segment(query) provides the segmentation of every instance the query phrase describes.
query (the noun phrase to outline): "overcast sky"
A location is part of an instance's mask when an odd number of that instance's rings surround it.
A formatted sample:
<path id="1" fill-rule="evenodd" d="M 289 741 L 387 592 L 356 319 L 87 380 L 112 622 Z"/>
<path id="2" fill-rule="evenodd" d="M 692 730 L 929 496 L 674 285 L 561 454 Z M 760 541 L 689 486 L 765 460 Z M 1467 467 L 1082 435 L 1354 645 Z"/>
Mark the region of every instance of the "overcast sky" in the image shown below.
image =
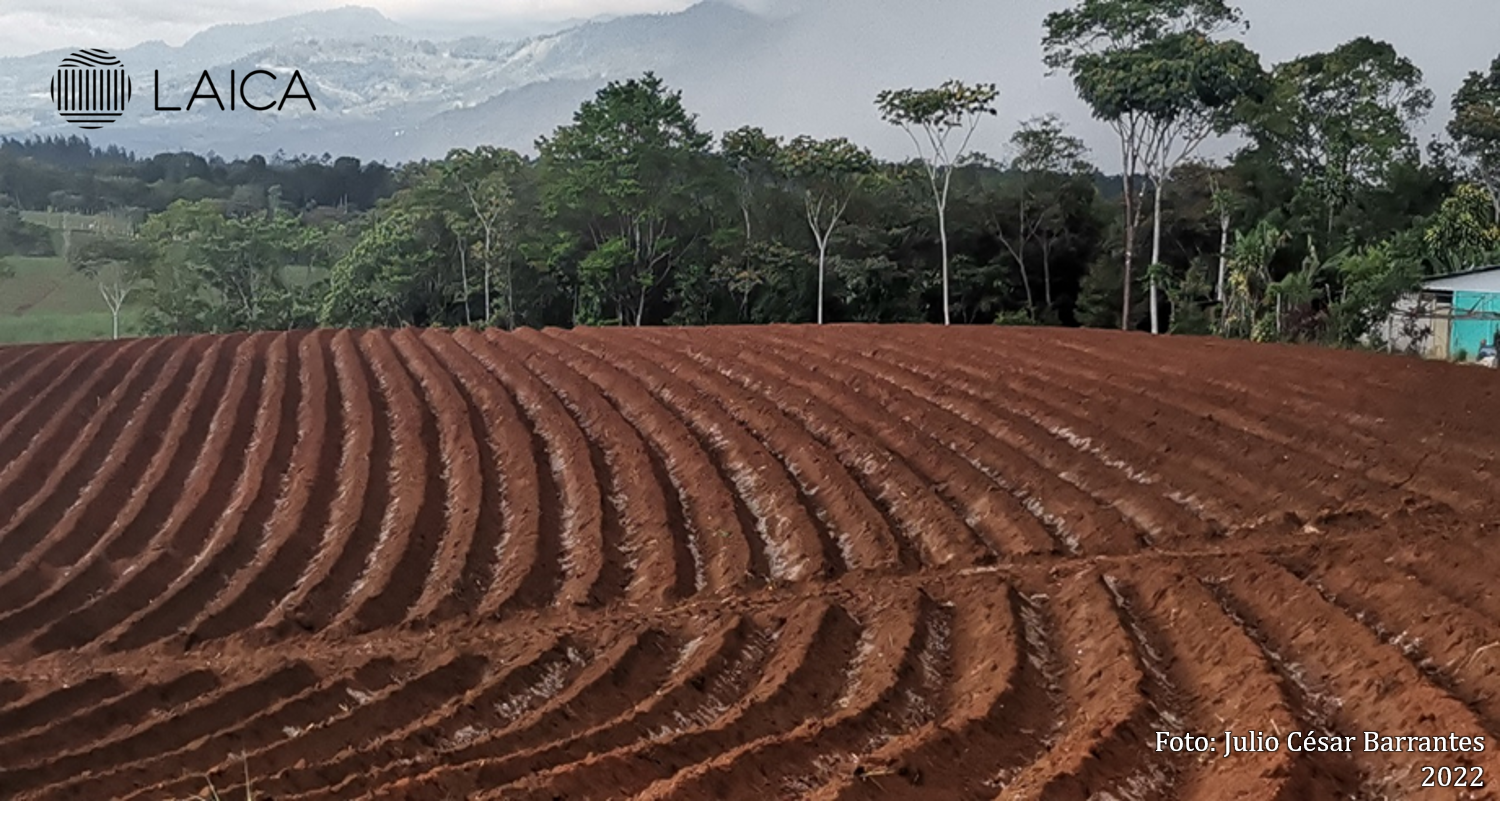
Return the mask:
<path id="1" fill-rule="evenodd" d="M 123 48 L 154 39 L 178 45 L 197 32 L 215 24 L 257 22 L 313 10 L 358 5 L 379 9 L 388 18 L 405 23 L 472 21 L 550 21 L 609 14 L 624 14 L 682 10 L 695 0 L 109 0 L 0 0 L 0 56 L 18 56 L 56 48 L 89 47 Z M 763 6 L 779 0 L 746 0 L 742 5 Z"/>

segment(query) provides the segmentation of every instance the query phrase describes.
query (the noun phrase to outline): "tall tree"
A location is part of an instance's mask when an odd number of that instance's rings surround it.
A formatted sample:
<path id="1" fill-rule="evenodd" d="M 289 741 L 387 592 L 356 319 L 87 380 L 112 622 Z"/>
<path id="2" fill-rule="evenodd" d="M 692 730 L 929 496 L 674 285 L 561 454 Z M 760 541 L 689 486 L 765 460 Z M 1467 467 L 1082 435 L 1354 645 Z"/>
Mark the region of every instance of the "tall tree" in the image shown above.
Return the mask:
<path id="1" fill-rule="evenodd" d="M 1025 261 L 1026 242 L 1031 240 L 1039 252 L 1042 266 L 1043 298 L 1048 313 L 1055 309 L 1051 263 L 1053 247 L 1063 237 L 1067 227 L 1064 193 L 1078 181 L 1086 179 L 1093 171 L 1084 141 L 1068 133 L 1059 117 L 1052 114 L 1027 120 L 1010 138 L 1011 159 L 1009 167 L 1020 179 L 1021 185 L 1017 224 L 1018 249 L 1010 246 L 996 220 L 996 233 L 1020 265 L 1030 305 L 1031 294 Z"/>
<path id="2" fill-rule="evenodd" d="M 1426 115 L 1433 103 L 1433 93 L 1424 85 L 1421 70 L 1387 43 L 1362 36 L 1327 52 L 1308 55 L 1277 65 L 1272 72 L 1272 89 L 1267 98 L 1244 113 L 1245 128 L 1256 144 L 1301 181 L 1300 191 L 1316 197 L 1322 209 L 1324 240 L 1331 238 L 1339 212 L 1354 201 L 1359 189 L 1384 185 L 1394 164 L 1417 159 L 1417 145 L 1410 129 Z"/>
<path id="3" fill-rule="evenodd" d="M 524 159 L 514 151 L 484 146 L 474 150 L 454 149 L 448 154 L 444 163 L 444 175 L 461 193 L 467 209 L 469 225 L 481 233 L 480 256 L 483 268 L 483 320 L 489 326 L 493 321 L 492 295 L 494 269 L 499 253 L 504 257 L 504 298 L 506 310 L 506 326 L 510 329 L 516 327 L 516 306 L 511 258 L 513 246 L 512 229 L 516 207 L 516 187 L 524 165 Z M 462 245 L 459 256 L 464 271 L 467 253 Z M 457 234 L 472 234 L 471 230 L 457 225 Z"/>
<path id="4" fill-rule="evenodd" d="M 737 197 L 744 223 L 745 243 L 752 243 L 754 239 L 754 229 L 752 212 L 756 195 L 760 189 L 772 184 L 776 164 L 782 150 L 780 138 L 770 136 L 758 127 L 745 126 L 723 134 L 721 141 L 722 155 L 738 179 Z"/>
<path id="5" fill-rule="evenodd" d="M 215 202 L 178 202 L 148 219 L 138 236 L 152 256 L 154 278 L 164 277 L 163 267 L 178 266 L 177 272 L 165 274 L 170 284 L 153 286 L 161 296 L 158 306 L 171 301 L 173 310 L 191 306 L 201 294 L 208 295 L 208 306 L 201 315 L 172 314 L 166 322 L 181 328 L 220 331 L 287 329 L 291 302 L 282 271 L 293 256 L 293 248 L 299 231 L 297 222 L 288 212 L 262 213 L 227 219 Z"/>
<path id="6" fill-rule="evenodd" d="M 696 236 L 694 224 L 703 217 L 707 204 L 700 188 L 706 183 L 711 136 L 697 128 L 695 118 L 684 109 L 679 92 L 670 92 L 661 79 L 650 73 L 638 79 L 610 83 L 577 110 L 572 121 L 538 143 L 543 175 L 543 198 L 546 214 L 580 222 L 589 254 L 579 263 L 579 293 L 585 320 L 601 320 L 609 309 L 617 321 L 641 326 L 652 293 L 663 294 L 676 263 Z"/>
<path id="7" fill-rule="evenodd" d="M 1499 75 L 1500 58 L 1496 57 L 1486 72 L 1471 72 L 1451 99 L 1452 117 L 1446 130 L 1454 142 L 1459 161 L 1469 179 L 1487 191 L 1491 197 L 1496 218 L 1500 221 L 1500 141 L 1501 95 Z"/>
<path id="8" fill-rule="evenodd" d="M 949 80 L 936 88 L 921 90 L 907 89 L 881 91 L 876 100 L 883 120 L 903 128 L 915 144 L 935 201 L 942 252 L 943 314 L 944 324 L 950 324 L 952 306 L 950 291 L 948 235 L 946 220 L 946 208 L 953 173 L 982 117 L 998 115 L 993 105 L 999 94 L 995 84 L 966 85 L 959 80 Z M 962 132 L 961 140 L 955 144 L 948 143 L 956 132 Z M 921 141 L 923 134 L 926 140 L 925 147 Z"/>
<path id="9" fill-rule="evenodd" d="M 1159 194 L 1170 172 L 1221 124 L 1218 114 L 1244 93 L 1260 70 L 1258 59 L 1237 42 L 1212 40 L 1214 34 L 1242 24 L 1239 12 L 1223 0 L 1082 0 L 1072 8 L 1047 15 L 1043 43 L 1048 68 L 1069 71 L 1078 94 L 1097 118 L 1111 124 L 1120 140 L 1122 200 L 1124 224 L 1121 328 L 1129 330 L 1136 233 L 1139 228 L 1147 174 Z M 1153 266 L 1159 262 L 1159 221 L 1153 234 Z M 1156 288 L 1152 280 L 1152 327 L 1157 329 Z M 1159 196 L 1154 212 L 1160 213 Z"/>
<path id="10" fill-rule="evenodd" d="M 779 153 L 779 169 L 798 189 L 804 202 L 806 222 L 817 244 L 818 256 L 817 325 L 824 324 L 825 276 L 828 247 L 833 234 L 852 198 L 873 166 L 873 159 L 868 152 L 844 138 L 838 138 L 819 141 L 807 136 L 799 136 Z"/>
<path id="11" fill-rule="evenodd" d="M 112 320 L 112 338 L 118 339 L 120 335 L 120 314 L 127 297 L 148 279 L 150 272 L 150 258 L 139 243 L 129 238 L 115 235 L 99 235 L 90 240 L 73 243 L 67 259 L 69 265 L 76 271 L 95 282 L 111 314 Z"/>

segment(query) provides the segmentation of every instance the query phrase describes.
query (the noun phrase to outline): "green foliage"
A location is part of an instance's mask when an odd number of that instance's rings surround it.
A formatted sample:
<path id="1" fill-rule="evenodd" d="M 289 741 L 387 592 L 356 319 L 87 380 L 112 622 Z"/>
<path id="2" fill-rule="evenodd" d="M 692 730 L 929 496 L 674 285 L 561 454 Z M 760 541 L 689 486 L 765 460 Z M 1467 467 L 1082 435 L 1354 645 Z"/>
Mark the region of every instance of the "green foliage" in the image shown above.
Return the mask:
<path id="1" fill-rule="evenodd" d="M 518 300 L 511 259 L 516 249 L 522 209 L 519 199 L 526 185 L 524 158 L 513 151 L 490 147 L 480 147 L 474 150 L 453 149 L 437 167 L 441 194 L 426 198 L 421 205 L 442 219 L 455 236 L 461 271 L 459 298 L 469 323 L 474 290 L 473 277 L 465 273 L 467 258 L 480 263 L 481 320 L 486 326 L 494 323 L 493 295 L 496 288 L 493 275 L 500 270 L 502 274 L 502 314 L 507 328 L 517 327 Z"/>
<path id="2" fill-rule="evenodd" d="M 936 207 L 942 259 L 942 312 L 944 323 L 950 324 L 954 306 L 950 291 L 948 236 L 946 212 L 952 177 L 961 157 L 966 154 L 968 144 L 982 117 L 998 115 L 993 105 L 1000 94 L 993 83 L 970 85 L 954 79 L 931 89 L 883 90 L 875 98 L 881 117 L 885 122 L 901 127 L 909 134 L 917 148 Z M 954 145 L 949 143 L 953 133 L 962 130 L 961 142 Z M 925 136 L 927 144 L 923 147 L 919 133 Z"/>
<path id="3" fill-rule="evenodd" d="M 433 212 L 400 203 L 389 208 L 365 232 L 349 253 L 334 265 L 319 316 L 320 324 L 359 327 L 429 325 L 449 301 L 446 282 L 427 272 L 443 264 L 445 227 L 443 220 Z"/>
<path id="4" fill-rule="evenodd" d="M 1271 93 L 1242 111 L 1245 128 L 1257 147 L 1301 181 L 1300 196 L 1310 198 L 1322 212 L 1321 225 L 1326 244 L 1340 210 L 1356 201 L 1360 191 L 1384 183 L 1393 165 L 1416 160 L 1417 148 L 1409 129 L 1426 115 L 1434 100 L 1417 67 L 1388 44 L 1362 36 L 1327 52 L 1304 56 L 1275 66 Z"/>
<path id="5" fill-rule="evenodd" d="M 1330 307 L 1331 341 L 1348 346 L 1357 344 L 1381 324 L 1404 294 L 1417 288 L 1423 277 L 1420 264 L 1403 256 L 1394 244 L 1382 243 L 1354 251 L 1345 251 L 1330 260 L 1328 264 L 1339 272 L 1341 290 L 1338 301 Z"/>
<path id="6" fill-rule="evenodd" d="M 1275 319 L 1262 307 L 1267 301 L 1267 289 L 1271 282 L 1271 264 L 1277 253 L 1290 238 L 1288 234 L 1279 230 L 1268 221 L 1262 221 L 1249 231 L 1237 231 L 1231 248 L 1222 331 L 1227 336 L 1244 336 L 1257 341 L 1269 339 L 1275 330 Z"/>
<path id="7" fill-rule="evenodd" d="M 998 115 L 993 105 L 999 96 L 997 86 L 991 83 L 969 85 L 957 80 L 948 80 L 935 88 L 890 90 L 881 91 L 876 99 L 883 121 L 898 126 L 917 126 L 935 131 L 946 131 L 963 127 L 972 119 L 982 115 Z"/>
<path id="8" fill-rule="evenodd" d="M 576 316 L 584 322 L 614 321 L 624 324 L 642 324 L 650 310 L 662 307 L 677 265 L 696 244 L 695 227 L 705 227 L 709 204 L 710 136 L 697 128 L 694 117 L 684 109 L 679 92 L 668 91 L 662 80 L 650 73 L 639 79 L 610 83 L 577 111 L 571 124 L 558 128 L 552 136 L 539 142 L 545 213 L 574 233 L 585 258 L 582 263 Z M 688 227 L 693 233 L 689 240 L 681 234 Z"/>
<path id="9" fill-rule="evenodd" d="M 1499 196 L 1500 184 L 1500 144 L 1501 94 L 1499 72 L 1500 57 L 1496 57 L 1486 72 L 1471 72 L 1451 99 L 1452 117 L 1447 127 L 1448 134 L 1455 143 L 1468 175 L 1477 183 L 1484 186 L 1495 195 Z"/>
<path id="10" fill-rule="evenodd" d="M 1121 328 L 1131 328 L 1132 275 L 1145 188 L 1135 180 L 1149 174 L 1159 193 L 1155 200 L 1156 239 L 1160 236 L 1160 192 L 1171 171 L 1208 136 L 1231 128 L 1236 104 L 1264 92 L 1265 75 L 1255 54 L 1237 41 L 1214 39 L 1223 30 L 1246 27 L 1239 11 L 1221 0 L 1082 0 L 1075 7 L 1048 15 L 1043 43 L 1049 68 L 1069 70 L 1078 93 L 1097 119 L 1113 123 L 1121 144 L 1123 254 Z M 1153 256 L 1160 244 L 1154 237 Z"/>
<path id="11" fill-rule="evenodd" d="M 1001 312 L 995 316 L 994 324 L 1004 326 L 1029 326 L 1038 324 L 1035 318 L 1028 310 L 1019 309 L 1017 310 Z"/>
<path id="12" fill-rule="evenodd" d="M 1212 332 L 1214 326 L 1210 306 L 1213 290 L 1207 270 L 1196 264 L 1189 267 L 1180 278 L 1173 278 L 1169 272 L 1163 284 L 1171 307 L 1170 311 L 1169 334 L 1207 334 Z"/>
<path id="13" fill-rule="evenodd" d="M 1049 14 L 1045 22 L 1046 33 L 1043 40 L 1045 64 L 1051 69 L 1072 69 L 1074 61 L 1088 53 L 1121 49 L 1190 31 L 1213 32 L 1240 25 L 1239 11 L 1222 0 L 1082 0 L 1074 7 Z"/>
<path id="14" fill-rule="evenodd" d="M 15 255 L 34 257 L 54 255 L 54 251 L 49 230 L 43 226 L 23 220 L 19 211 L 11 207 L 0 207 L 0 256 Z"/>
<path id="15" fill-rule="evenodd" d="M 831 139 L 819 141 L 807 136 L 799 136 L 777 153 L 776 164 L 779 172 L 800 194 L 804 203 L 806 220 L 818 249 L 818 306 L 816 314 L 818 324 L 824 322 L 825 288 L 825 273 L 828 245 L 853 196 L 867 180 L 874 167 L 873 158 L 868 152 L 844 138 Z"/>
<path id="16" fill-rule="evenodd" d="M 146 321 L 151 330 L 178 333 L 192 331 L 242 331 L 297 328 L 313 325 L 304 315 L 312 314 L 312 306 L 294 309 L 284 271 L 294 254 L 302 232 L 296 219 L 283 212 L 227 217 L 217 205 L 209 202 L 176 202 L 163 212 L 150 216 L 133 242 L 140 264 L 150 267 L 154 285 Z"/>
<path id="17" fill-rule="evenodd" d="M 1472 184 L 1461 184 L 1429 220 L 1422 237 L 1434 267 L 1442 273 L 1500 263 L 1500 226 L 1495 205 L 1489 193 L 1482 187 Z"/>
<path id="18" fill-rule="evenodd" d="M 722 157 L 738 179 L 737 196 L 744 223 L 744 242 L 752 242 L 755 236 L 754 211 L 761 198 L 759 192 L 775 186 L 776 166 L 782 150 L 781 139 L 769 136 L 761 128 L 744 126 L 724 134 L 721 141 Z"/>
<path id="19" fill-rule="evenodd" d="M 1097 119 L 1115 121 L 1139 115 L 1150 122 L 1169 124 L 1191 118 L 1211 131 L 1227 129 L 1234 123 L 1221 116 L 1237 102 L 1253 96 L 1265 83 L 1258 56 L 1236 40 L 1214 41 L 1201 32 L 1176 34 L 1127 48 L 1083 55 L 1073 62 L 1074 87 Z"/>
<path id="20" fill-rule="evenodd" d="M 1067 132 L 1064 123 L 1055 113 L 1022 122 L 1020 126 L 1010 138 L 1010 146 L 1013 153 L 1009 167 L 1018 172 L 1039 178 L 1065 177 L 1089 175 L 1094 171 L 1088 159 L 1089 152 L 1082 139 Z"/>
<path id="21" fill-rule="evenodd" d="M 1086 101 L 1135 131 L 1118 178 L 1094 171 L 1081 140 L 1053 115 L 1021 123 L 1001 158 L 968 152 L 969 136 L 982 117 L 995 114 L 996 88 L 951 81 L 931 90 L 886 91 L 877 98 L 881 115 L 915 138 L 918 161 L 881 162 L 845 138 L 780 140 L 753 126 L 728 131 L 714 144 L 672 89 L 652 75 L 606 85 L 566 125 L 539 142 L 539 159 L 485 146 L 389 170 L 346 159 L 224 161 L 183 153 L 141 159 L 61 141 L 0 142 L 0 200 L 99 211 L 0 212 L 0 270 L 0 337 L 109 336 L 109 280 L 137 275 L 119 306 L 123 332 L 198 332 L 307 326 L 671 324 L 808 321 L 817 313 L 839 320 L 1146 326 L 1153 280 L 1165 296 L 1157 313 L 1178 333 L 1220 332 L 1257 340 L 1359 342 L 1428 269 L 1446 271 L 1496 258 L 1497 191 L 1479 172 L 1496 155 L 1495 70 L 1470 77 L 1455 96 L 1449 148 L 1435 147 L 1430 162 L 1386 127 L 1410 122 L 1421 104 L 1414 79 L 1390 46 L 1341 47 L 1324 60 L 1289 66 L 1269 89 L 1252 55 L 1224 34 L 1239 27 L 1239 13 L 1222 2 L 1089 0 L 1047 19 L 1055 67 L 1082 71 Z M 1183 162 L 1182 149 L 1227 126 L 1233 108 L 1256 141 L 1224 165 Z M 1156 183 L 1159 250 L 1147 258 L 1140 207 Z M 1267 118 L 1286 108 L 1311 119 L 1313 136 L 1283 131 Z M 1226 304 L 1211 295 L 1221 254 L 1229 261 Z"/>

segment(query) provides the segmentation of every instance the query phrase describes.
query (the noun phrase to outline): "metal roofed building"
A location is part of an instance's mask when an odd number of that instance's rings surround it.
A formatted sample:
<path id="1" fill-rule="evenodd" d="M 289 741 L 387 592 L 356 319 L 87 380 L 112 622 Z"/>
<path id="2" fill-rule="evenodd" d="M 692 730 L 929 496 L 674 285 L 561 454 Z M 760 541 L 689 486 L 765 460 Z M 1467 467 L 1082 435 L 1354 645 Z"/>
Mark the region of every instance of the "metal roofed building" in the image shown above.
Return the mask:
<path id="1" fill-rule="evenodd" d="M 1426 279 L 1418 292 L 1401 297 L 1386 322 L 1378 327 L 1378 340 L 1391 350 L 1416 352 L 1428 358 L 1479 360 L 1486 348 L 1494 355 L 1498 346 L 1500 326 L 1500 266 L 1487 266 Z"/>

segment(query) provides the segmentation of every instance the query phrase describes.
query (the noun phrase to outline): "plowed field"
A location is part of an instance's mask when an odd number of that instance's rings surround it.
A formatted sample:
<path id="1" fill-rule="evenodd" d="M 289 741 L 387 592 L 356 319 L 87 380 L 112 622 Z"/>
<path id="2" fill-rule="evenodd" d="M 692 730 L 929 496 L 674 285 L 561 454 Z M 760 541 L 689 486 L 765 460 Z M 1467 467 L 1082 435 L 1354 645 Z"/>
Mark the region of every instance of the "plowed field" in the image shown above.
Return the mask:
<path id="1" fill-rule="evenodd" d="M 0 349 L 0 798 L 244 796 L 247 777 L 258 797 L 1069 798 L 1499 798 L 1499 381 L 1496 371 L 1359 353 L 1069 330 L 856 326 L 491 332 L 391 331 L 236 335 Z M 1480 737 L 1483 750 L 1363 751 L 1365 731 L 1391 736 Z M 1426 766 L 1483 767 L 1482 787 L 1423 787 Z M 1278 736 L 1283 749 L 1223 756 L 1224 731 Z M 1155 732 L 1214 736 L 1214 753 L 1154 751 Z M 1288 751 L 1291 733 L 1358 737 L 1349 752 Z"/>

